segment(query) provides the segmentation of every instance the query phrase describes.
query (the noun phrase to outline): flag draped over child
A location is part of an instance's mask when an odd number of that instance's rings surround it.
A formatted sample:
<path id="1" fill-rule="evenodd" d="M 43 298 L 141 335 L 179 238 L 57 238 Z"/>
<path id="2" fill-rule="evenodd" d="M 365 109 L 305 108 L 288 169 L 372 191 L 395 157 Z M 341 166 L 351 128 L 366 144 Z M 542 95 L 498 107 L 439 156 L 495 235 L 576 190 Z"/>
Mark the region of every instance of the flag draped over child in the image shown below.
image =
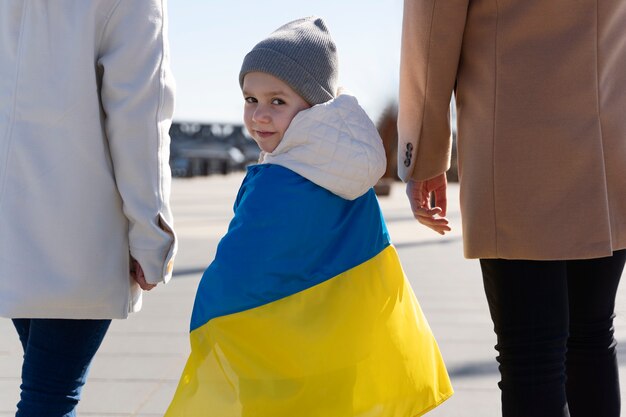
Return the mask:
<path id="1" fill-rule="evenodd" d="M 250 167 L 235 202 L 235 215 L 199 285 L 191 321 L 191 353 L 166 417 L 313 416 L 336 417 L 363 416 L 411 417 L 423 414 L 449 397 L 452 389 L 435 340 L 400 264 L 398 256 L 390 240 L 373 190 L 352 201 L 341 198 L 284 167 L 266 164 Z"/>

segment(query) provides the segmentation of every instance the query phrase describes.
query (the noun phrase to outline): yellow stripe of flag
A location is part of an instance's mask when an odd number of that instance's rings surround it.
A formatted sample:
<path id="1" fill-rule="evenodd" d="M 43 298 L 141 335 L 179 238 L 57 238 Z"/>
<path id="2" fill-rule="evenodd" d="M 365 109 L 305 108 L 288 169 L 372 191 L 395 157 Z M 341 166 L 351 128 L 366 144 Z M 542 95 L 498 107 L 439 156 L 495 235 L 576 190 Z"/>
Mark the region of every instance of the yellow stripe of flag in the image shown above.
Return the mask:
<path id="1" fill-rule="evenodd" d="M 192 351 L 175 395 L 165 417 L 319 417 L 410 417 L 422 415 L 452 395 L 452 388 L 436 342 L 403 271 L 394 247 L 390 246 L 370 260 L 318 285 L 271 303 L 252 309 L 216 318 L 196 329 L 190 334 Z"/>

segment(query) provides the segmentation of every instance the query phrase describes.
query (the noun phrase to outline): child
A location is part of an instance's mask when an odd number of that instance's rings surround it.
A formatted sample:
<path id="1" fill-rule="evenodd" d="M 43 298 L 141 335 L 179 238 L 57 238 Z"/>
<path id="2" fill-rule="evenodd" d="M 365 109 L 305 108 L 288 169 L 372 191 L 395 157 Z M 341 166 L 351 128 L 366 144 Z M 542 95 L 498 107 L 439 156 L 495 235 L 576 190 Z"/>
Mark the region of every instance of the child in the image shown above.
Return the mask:
<path id="1" fill-rule="evenodd" d="M 191 321 L 191 347 L 192 351 L 167 416 L 347 417 L 352 416 L 414 417 L 423 414 L 453 394 L 436 342 L 413 294 L 388 234 L 372 187 L 385 170 L 385 157 L 382 144 L 374 125 L 351 95 L 336 95 L 337 59 L 335 46 L 321 18 L 303 18 L 284 25 L 254 47 L 245 58 L 239 75 L 245 101 L 244 119 L 246 127 L 262 150 L 260 164 L 250 166 L 236 199 L 233 219 L 199 285 Z"/>

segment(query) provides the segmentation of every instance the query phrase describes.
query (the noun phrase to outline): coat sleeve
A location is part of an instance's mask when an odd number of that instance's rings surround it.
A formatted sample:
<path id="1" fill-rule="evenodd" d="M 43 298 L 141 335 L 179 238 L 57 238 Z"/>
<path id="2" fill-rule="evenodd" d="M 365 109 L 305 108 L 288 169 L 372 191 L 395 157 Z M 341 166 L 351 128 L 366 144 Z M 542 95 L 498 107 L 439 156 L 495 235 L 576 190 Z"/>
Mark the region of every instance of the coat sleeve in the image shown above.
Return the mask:
<path id="1" fill-rule="evenodd" d="M 404 0 L 400 74 L 398 130 L 398 175 L 404 182 L 410 179 L 424 180 L 434 177 L 446 171 L 450 165 L 451 143 L 449 116 L 449 106 L 456 79 L 469 0 Z"/>
<path id="2" fill-rule="evenodd" d="M 173 112 L 174 82 L 170 72 L 167 33 L 167 19 L 164 0 L 120 0 L 111 14 L 102 34 L 100 45 L 98 64 L 102 72 L 101 99 L 105 120 L 105 127 L 117 186 L 123 201 L 123 211 L 129 222 L 129 241 L 131 254 L 142 266 L 147 281 L 151 283 L 167 282 L 171 276 L 172 263 L 176 250 L 177 242 L 172 226 L 173 221 L 169 201 L 171 178 L 169 163 L 169 129 Z"/>

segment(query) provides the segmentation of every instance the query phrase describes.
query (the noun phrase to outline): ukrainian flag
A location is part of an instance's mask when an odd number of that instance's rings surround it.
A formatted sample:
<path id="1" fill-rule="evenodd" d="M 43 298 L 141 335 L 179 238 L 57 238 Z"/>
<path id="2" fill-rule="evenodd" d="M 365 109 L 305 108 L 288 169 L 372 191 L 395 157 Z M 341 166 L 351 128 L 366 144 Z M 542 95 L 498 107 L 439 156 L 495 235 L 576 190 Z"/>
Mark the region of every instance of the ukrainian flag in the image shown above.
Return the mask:
<path id="1" fill-rule="evenodd" d="M 166 417 L 410 417 L 422 415 L 448 398 L 453 392 L 435 340 L 402 269 L 396 250 L 392 245 L 373 189 L 354 201 L 342 199 L 286 168 L 276 165 L 256 165 L 249 168 L 235 203 L 235 215 L 224 238 L 219 243 L 215 259 L 204 273 L 198 289 L 191 320 L 191 353 Z"/>

